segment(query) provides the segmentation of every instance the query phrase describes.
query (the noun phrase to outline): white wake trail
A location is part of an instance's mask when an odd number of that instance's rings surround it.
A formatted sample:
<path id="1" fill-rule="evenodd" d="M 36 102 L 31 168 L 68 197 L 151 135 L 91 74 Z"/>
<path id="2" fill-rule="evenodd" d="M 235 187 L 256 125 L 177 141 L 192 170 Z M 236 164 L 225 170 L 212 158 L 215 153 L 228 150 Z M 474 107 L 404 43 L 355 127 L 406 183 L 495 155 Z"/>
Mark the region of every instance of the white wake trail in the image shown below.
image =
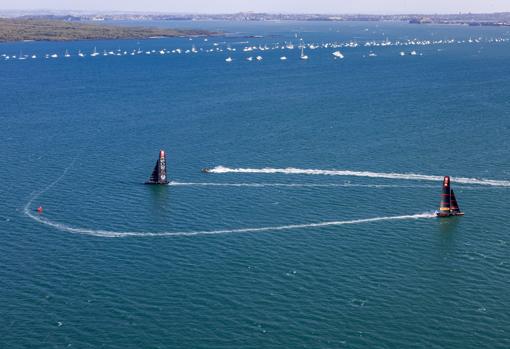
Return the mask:
<path id="1" fill-rule="evenodd" d="M 48 185 L 48 186 L 41 190 L 34 193 L 24 207 L 23 210 L 25 214 L 26 215 L 34 219 L 38 220 L 39 217 L 34 215 L 33 214 L 30 210 L 30 206 L 32 205 L 33 201 L 40 197 L 43 194 L 52 188 L 62 180 L 66 175 L 69 170 L 73 167 L 75 162 L 76 162 L 77 157 L 73 159 L 68 167 L 64 169 L 63 173 L 55 180 Z"/>
<path id="2" fill-rule="evenodd" d="M 433 187 L 431 186 L 409 186 L 397 185 L 375 184 L 362 184 L 340 183 L 326 183 L 322 184 L 310 183 L 230 183 L 208 182 L 182 182 L 172 181 L 167 185 L 172 186 L 196 186 L 231 187 L 252 187 L 256 188 L 271 187 L 317 187 L 356 187 L 379 188 L 390 188 L 425 187 Z"/>
<path id="3" fill-rule="evenodd" d="M 188 236 L 211 235 L 245 233 L 253 233 L 277 231 L 293 230 L 311 228 L 357 224 L 385 221 L 412 220 L 431 218 L 436 216 L 431 213 L 424 213 L 411 215 L 391 216 L 339 221 L 332 221 L 316 223 L 287 225 L 252 228 L 228 229 L 204 231 L 174 232 L 141 232 L 115 231 L 74 227 L 69 225 L 55 222 L 27 211 L 27 215 L 38 222 L 54 228 L 58 230 L 71 233 L 88 235 L 107 238 L 142 237 L 169 237 Z"/>
<path id="4" fill-rule="evenodd" d="M 230 173 L 246 173 L 269 174 L 293 174 L 316 175 L 343 176 L 379 178 L 405 180 L 428 181 L 442 181 L 443 176 L 428 175 L 409 173 L 383 173 L 367 171 L 335 170 L 308 169 L 290 168 L 230 168 L 222 166 L 218 166 L 208 170 L 211 173 L 221 174 Z M 510 181 L 506 180 L 479 179 L 475 178 L 457 177 L 452 177 L 451 180 L 457 183 L 505 187 L 510 187 Z"/>
<path id="5" fill-rule="evenodd" d="M 59 177 L 45 188 L 40 191 L 35 193 L 26 204 L 23 210 L 25 215 L 38 222 L 64 232 L 88 235 L 107 238 L 134 237 L 169 237 L 186 236 L 211 235 L 241 233 L 252 233 L 301 229 L 354 224 L 359 224 L 384 221 L 403 220 L 412 220 L 428 218 L 433 218 L 436 216 L 431 213 L 424 213 L 411 215 L 391 216 L 339 221 L 333 221 L 314 223 L 261 227 L 251 228 L 229 229 L 204 231 L 172 232 L 115 231 L 75 227 L 62 223 L 55 222 L 39 214 L 35 214 L 29 209 L 33 202 L 43 194 L 52 188 L 64 178 L 67 173 L 73 166 L 76 160 L 76 157 Z M 216 185 L 216 183 L 180 183 L 183 185 Z M 236 185 L 250 185 L 259 186 L 265 184 L 251 183 L 241 183 Z M 302 184 L 281 184 L 293 186 Z M 233 183 L 225 183 L 229 185 Z"/>

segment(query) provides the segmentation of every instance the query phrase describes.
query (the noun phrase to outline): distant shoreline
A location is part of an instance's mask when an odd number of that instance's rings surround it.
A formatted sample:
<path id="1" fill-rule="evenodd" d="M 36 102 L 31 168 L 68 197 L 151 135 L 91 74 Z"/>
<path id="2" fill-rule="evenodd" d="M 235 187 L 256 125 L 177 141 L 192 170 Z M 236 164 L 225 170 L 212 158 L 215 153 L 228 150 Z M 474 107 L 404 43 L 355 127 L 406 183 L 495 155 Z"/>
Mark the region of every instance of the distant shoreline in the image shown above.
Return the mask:
<path id="1" fill-rule="evenodd" d="M 440 24 L 482 26 L 510 26 L 510 12 L 482 13 L 464 13 L 436 14 L 417 13 L 397 14 L 376 14 L 362 13 L 354 14 L 288 13 L 245 12 L 216 14 L 191 13 L 133 12 L 99 12 L 67 11 L 0 11 L 0 17 L 24 19 L 53 20 L 63 20 L 69 22 L 93 22 L 128 21 L 212 21 L 216 20 L 225 21 L 238 21 L 242 22 L 253 21 L 328 21 L 332 22 L 351 21 L 381 22 L 388 21 L 396 21 L 414 24 Z"/>
<path id="2" fill-rule="evenodd" d="M 63 41 L 86 40 L 104 40 L 127 39 L 145 39 L 179 37 L 190 37 L 219 35 L 220 33 L 196 29 L 178 29 L 152 28 L 133 26 L 115 26 L 111 25 L 82 23 L 62 20 L 38 19 L 0 19 L 0 42 L 39 41 Z"/>

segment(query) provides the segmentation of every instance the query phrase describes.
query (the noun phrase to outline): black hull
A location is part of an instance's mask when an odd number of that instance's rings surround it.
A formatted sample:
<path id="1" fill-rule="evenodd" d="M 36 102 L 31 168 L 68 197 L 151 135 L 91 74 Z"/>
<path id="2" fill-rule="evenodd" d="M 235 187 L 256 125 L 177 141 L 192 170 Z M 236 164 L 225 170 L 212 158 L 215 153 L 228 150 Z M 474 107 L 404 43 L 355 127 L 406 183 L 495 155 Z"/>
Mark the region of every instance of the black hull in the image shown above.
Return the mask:
<path id="1" fill-rule="evenodd" d="M 460 212 L 456 213 L 436 213 L 436 216 L 440 218 L 448 217 L 463 216 L 464 216 L 464 213 Z"/>
<path id="2" fill-rule="evenodd" d="M 150 185 L 167 185 L 170 183 L 167 181 L 165 182 L 146 182 L 143 184 Z"/>

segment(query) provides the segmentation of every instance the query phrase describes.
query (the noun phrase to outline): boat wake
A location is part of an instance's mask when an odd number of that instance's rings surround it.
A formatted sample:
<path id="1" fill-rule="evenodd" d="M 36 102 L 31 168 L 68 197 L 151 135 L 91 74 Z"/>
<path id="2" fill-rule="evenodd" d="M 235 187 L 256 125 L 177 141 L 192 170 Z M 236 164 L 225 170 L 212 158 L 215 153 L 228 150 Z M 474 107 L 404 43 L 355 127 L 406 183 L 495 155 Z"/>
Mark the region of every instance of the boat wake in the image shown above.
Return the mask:
<path id="1" fill-rule="evenodd" d="M 43 194 L 52 188 L 64 178 L 67 173 L 74 165 L 75 159 L 71 163 L 56 180 L 51 183 L 45 188 L 35 193 L 24 206 L 23 211 L 25 215 L 37 222 L 64 232 L 107 238 L 144 237 L 167 237 L 190 236 L 209 235 L 230 234 L 249 233 L 272 232 L 334 226 L 369 223 L 386 221 L 413 220 L 436 217 L 433 213 L 423 213 L 411 215 L 390 216 L 348 220 L 286 225 L 247 228 L 211 230 L 165 232 L 123 231 L 104 230 L 76 227 L 66 224 L 53 221 L 39 214 L 35 214 L 31 207 L 32 203 Z M 262 184 L 254 183 L 187 183 L 171 182 L 170 185 L 224 185 L 247 186 L 276 185 L 293 186 L 316 185 L 314 184 L 295 184 L 273 183 Z"/>
<path id="2" fill-rule="evenodd" d="M 335 170 L 308 169 L 290 168 L 230 168 L 222 166 L 218 166 L 207 170 L 210 173 L 220 174 L 231 173 L 243 173 L 266 174 L 292 174 L 315 175 L 344 176 L 360 177 L 379 178 L 404 180 L 427 181 L 442 181 L 443 177 L 441 176 L 428 175 L 409 173 L 383 173 L 367 171 Z M 506 180 L 479 179 L 475 178 L 456 177 L 450 178 L 457 183 L 504 187 L 510 187 L 510 181 Z"/>
<path id="3" fill-rule="evenodd" d="M 271 187 L 324 187 L 355 187 L 378 188 L 409 188 L 413 187 L 435 188 L 435 186 L 421 186 L 411 185 L 407 186 L 403 185 L 379 184 L 365 184 L 343 183 L 326 183 L 322 184 L 314 183 L 231 183 L 209 182 L 182 182 L 172 181 L 167 184 L 170 186 L 195 186 L 240 187 L 252 187 L 256 188 Z"/>
<path id="4" fill-rule="evenodd" d="M 424 213 L 411 215 L 391 216 L 339 221 L 333 221 L 314 223 L 262 227 L 250 228 L 229 229 L 180 232 L 141 232 L 115 231 L 75 227 L 65 224 L 52 221 L 41 216 L 35 215 L 27 209 L 25 212 L 28 216 L 38 222 L 64 232 L 88 235 L 106 238 L 146 237 L 170 237 L 189 236 L 212 235 L 229 234 L 250 233 L 273 232 L 303 229 L 345 225 L 369 223 L 385 221 L 412 220 L 431 218 L 435 218 L 434 213 Z"/>
<path id="5" fill-rule="evenodd" d="M 77 158 L 74 158 L 68 167 L 64 169 L 63 173 L 56 179 L 43 189 L 34 193 L 30 198 L 29 200 L 23 208 L 23 213 L 31 218 L 37 220 L 41 217 L 39 217 L 35 215 L 30 211 L 30 207 L 34 201 L 57 184 L 64 178 L 69 170 L 73 167 L 75 162 Z"/>

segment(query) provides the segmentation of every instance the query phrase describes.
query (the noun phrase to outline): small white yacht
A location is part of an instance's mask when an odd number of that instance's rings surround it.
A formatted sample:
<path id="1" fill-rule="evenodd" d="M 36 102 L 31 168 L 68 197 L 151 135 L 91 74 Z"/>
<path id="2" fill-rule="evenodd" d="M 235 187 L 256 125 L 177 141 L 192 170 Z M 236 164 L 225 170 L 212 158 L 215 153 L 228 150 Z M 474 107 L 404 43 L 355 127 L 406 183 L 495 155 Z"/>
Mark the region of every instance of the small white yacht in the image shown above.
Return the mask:
<path id="1" fill-rule="evenodd" d="M 302 39 L 300 39 L 300 44 L 299 46 L 301 50 L 300 57 L 301 60 L 308 60 L 309 57 L 308 56 L 304 54 L 304 51 L 305 45 Z"/>
<path id="2" fill-rule="evenodd" d="M 308 60 L 309 57 L 308 56 L 304 54 L 304 46 L 301 46 L 301 50 L 300 59 L 303 60 Z"/>
<path id="3" fill-rule="evenodd" d="M 340 51 L 336 51 L 331 54 L 333 55 L 335 59 L 343 59 L 344 57 L 344 56 Z"/>
<path id="4" fill-rule="evenodd" d="M 229 63 L 233 61 L 234 60 L 230 57 L 228 57 L 224 60 Z"/>

